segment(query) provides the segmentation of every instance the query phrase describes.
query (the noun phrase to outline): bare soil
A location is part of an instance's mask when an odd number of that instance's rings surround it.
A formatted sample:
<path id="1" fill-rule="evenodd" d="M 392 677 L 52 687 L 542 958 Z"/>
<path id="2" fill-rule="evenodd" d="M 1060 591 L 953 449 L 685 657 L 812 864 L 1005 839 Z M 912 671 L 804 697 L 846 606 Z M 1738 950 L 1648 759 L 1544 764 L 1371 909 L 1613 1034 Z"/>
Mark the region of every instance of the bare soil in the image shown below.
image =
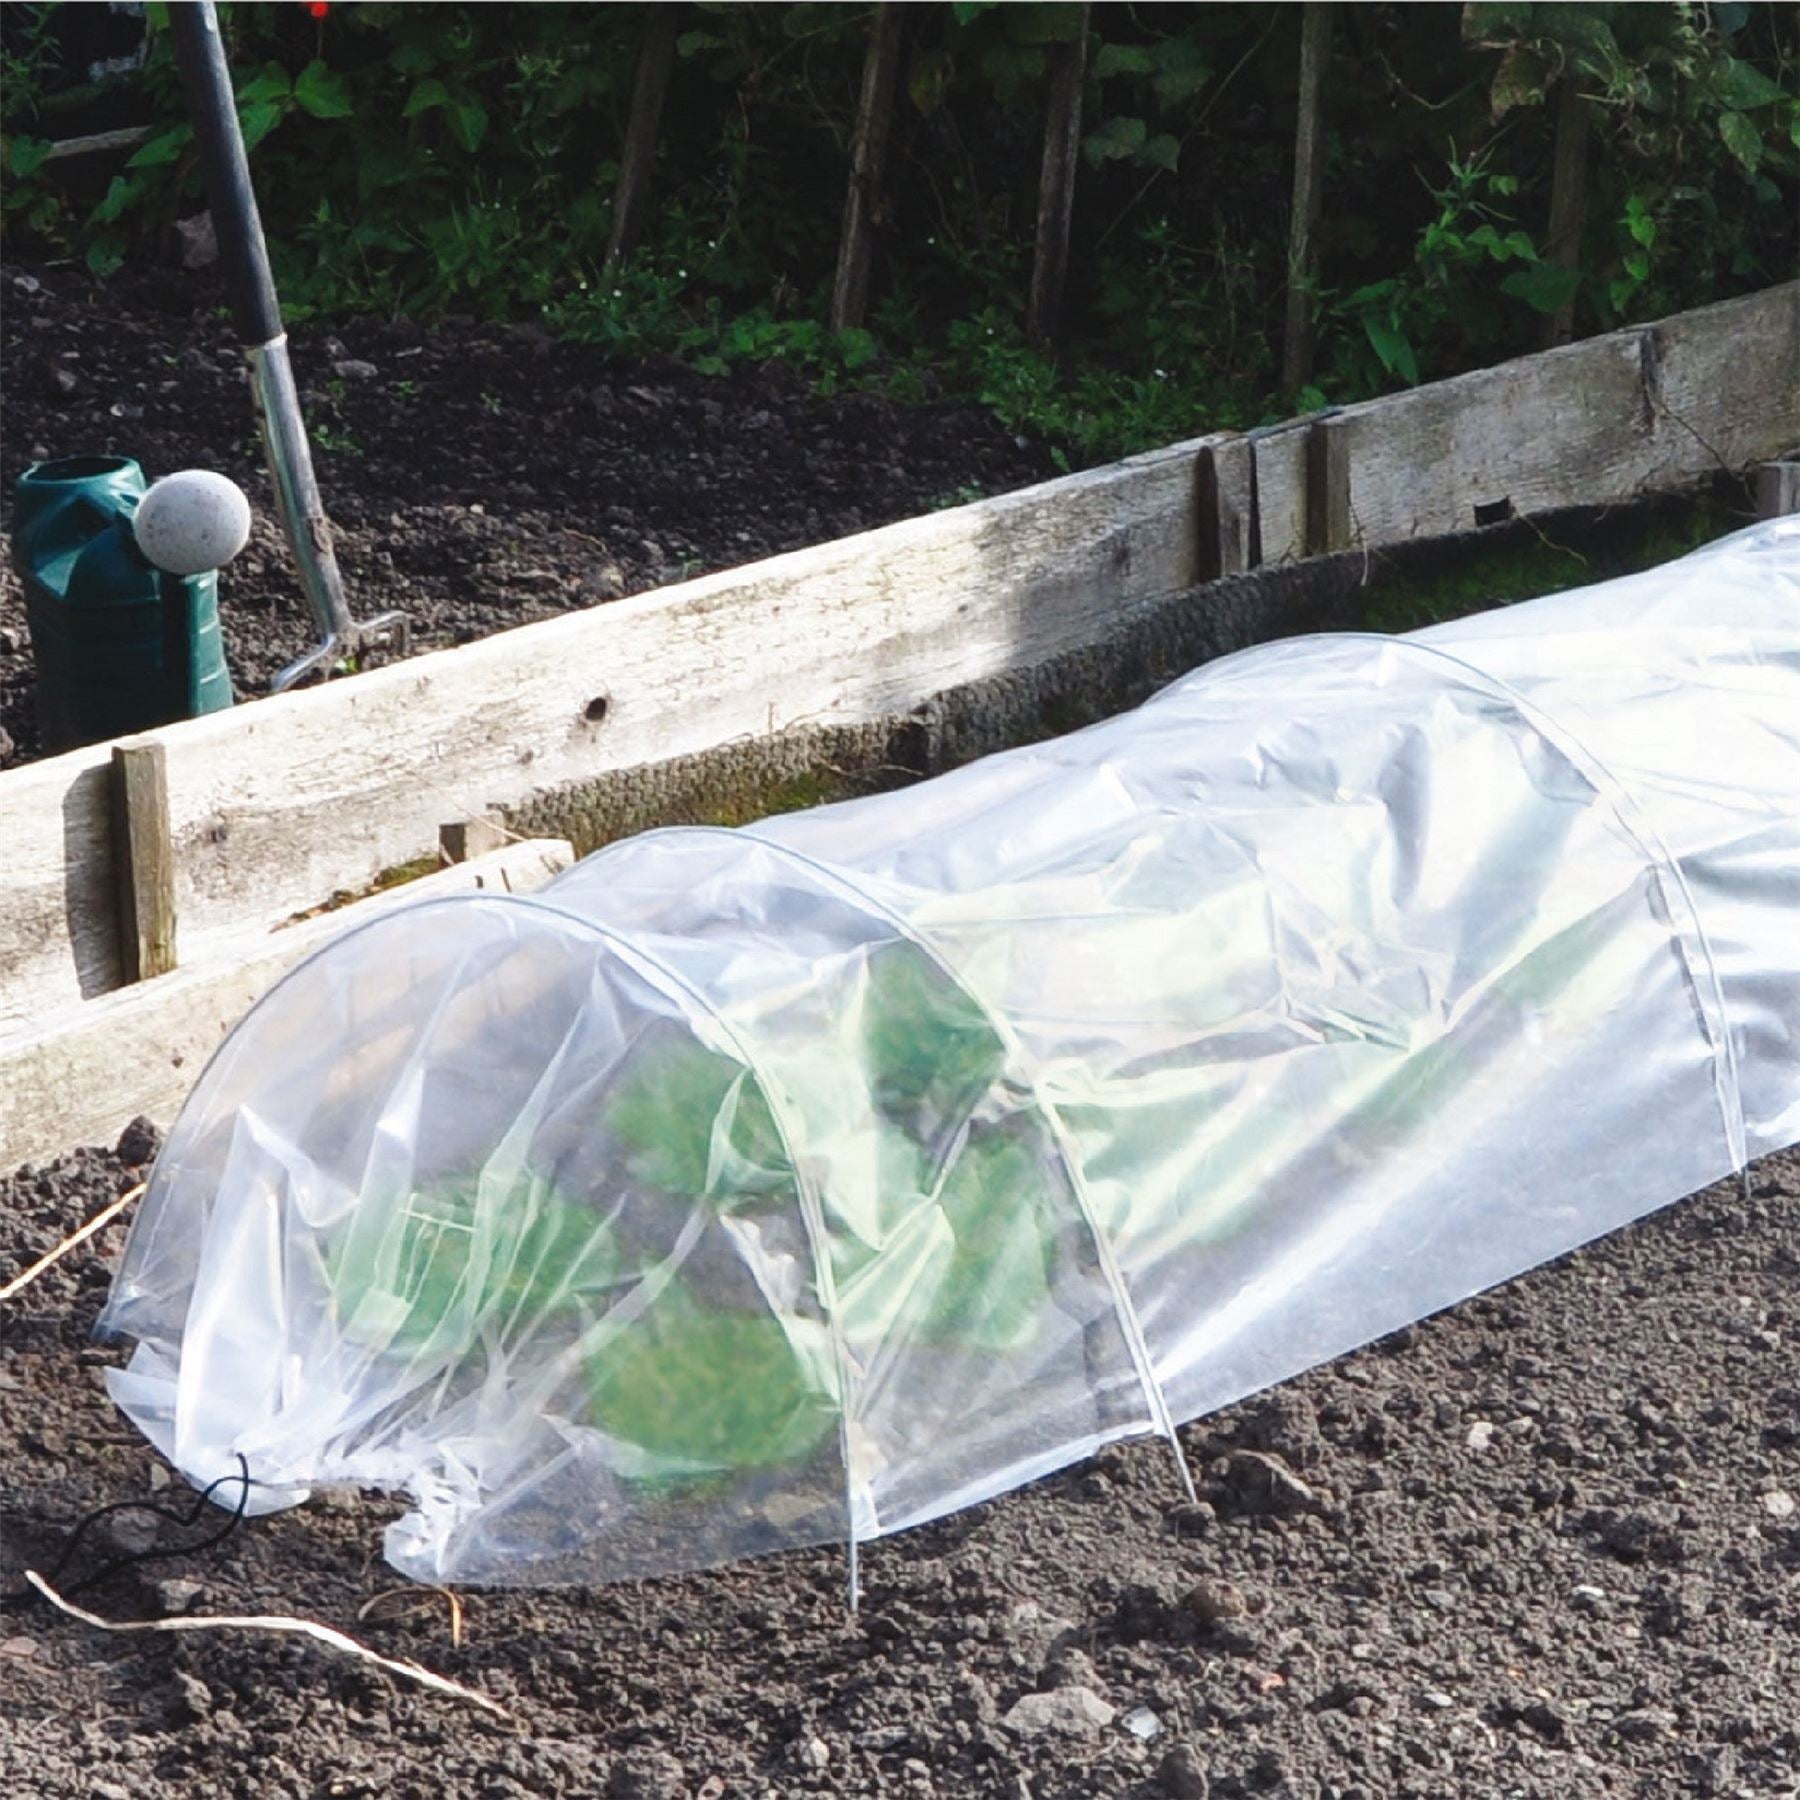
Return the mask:
<path id="1" fill-rule="evenodd" d="M 1203 1504 L 1180 1506 L 1163 1447 L 1128 1445 L 1016 1495 L 868 1548 L 863 1612 L 846 1615 L 842 1555 L 825 1549 L 699 1575 L 589 1591 L 466 1593 L 467 1642 L 453 1648 L 444 1598 L 417 1588 L 362 1609 L 400 1584 L 378 1559 L 379 1527 L 396 1509 L 378 1497 L 332 1496 L 242 1529 L 211 1552 L 124 1569 L 82 1596 L 106 1618 L 140 1620 L 175 1610 L 302 1613 L 485 1690 L 512 1713 L 510 1726 L 307 1645 L 237 1633 L 112 1638 L 29 1603 L 0 1614 L 0 1793 L 102 1800 L 383 1796 L 383 1800 L 871 1794 L 1156 1800 L 1164 1796 L 1410 1797 L 1791 1796 L 1800 1790 L 1800 1152 L 1787 1152 L 1720 1186 L 1473 1301 L 1183 1431 Z M 53 1561 L 73 1522 L 103 1502 L 185 1492 L 104 1397 L 100 1372 L 122 1352 L 88 1341 L 124 1224 L 59 1263 L 0 1313 L 0 1588 Z M 0 1182 L 0 1275 L 19 1269 L 133 1181 L 148 1138 L 93 1152 Z M 201 1534 L 134 1515 L 89 1535 L 64 1582 L 130 1547 L 172 1548 Z"/>
<path id="2" fill-rule="evenodd" d="M 949 404 L 902 408 L 859 394 L 822 400 L 778 368 L 708 380 L 674 363 L 630 363 L 529 330 L 454 319 L 425 328 L 408 321 L 296 327 L 291 352 L 353 611 L 361 617 L 399 606 L 411 616 L 415 651 L 439 647 L 1047 478 L 1054 470 L 1049 446 L 1017 440 L 979 410 Z M 28 463 L 59 455 L 119 454 L 137 458 L 149 479 L 187 467 L 216 468 L 247 489 L 257 518 L 251 545 L 220 577 L 221 611 L 230 670 L 241 700 L 265 693 L 270 677 L 317 639 L 275 520 L 241 360 L 213 278 L 151 269 L 97 287 L 76 269 L 0 266 L 0 530 L 9 523 L 15 482 Z M 34 681 L 22 591 L 8 554 L 0 564 L 0 767 L 38 755 Z"/>

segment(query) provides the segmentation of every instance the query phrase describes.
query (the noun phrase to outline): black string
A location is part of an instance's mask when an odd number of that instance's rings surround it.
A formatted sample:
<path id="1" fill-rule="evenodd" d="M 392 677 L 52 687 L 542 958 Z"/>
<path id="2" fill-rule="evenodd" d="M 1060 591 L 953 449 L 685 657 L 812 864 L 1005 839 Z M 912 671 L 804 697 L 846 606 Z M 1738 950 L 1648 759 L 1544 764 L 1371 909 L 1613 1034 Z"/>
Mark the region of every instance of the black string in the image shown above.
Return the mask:
<path id="1" fill-rule="evenodd" d="M 125 1568 L 192 1555 L 217 1547 L 237 1529 L 245 1517 L 250 1487 L 258 1484 L 249 1476 L 247 1461 L 240 1452 L 236 1457 L 240 1471 L 217 1478 L 206 1486 L 186 1513 L 150 1500 L 129 1499 L 106 1504 L 85 1514 L 71 1530 L 54 1565 L 43 1578 L 53 1588 L 90 1529 L 102 1519 L 125 1512 L 148 1514 L 187 1529 L 197 1524 L 214 1491 L 229 1483 L 239 1483 L 240 1489 L 236 1507 L 220 1528 L 195 1542 L 178 1546 L 123 1553 L 105 1562 L 74 1585 L 59 1591 L 68 1599 L 95 1586 Z M 0 1607 L 15 1607 L 42 1598 L 35 1590 L 25 1586 L 0 1596 Z"/>

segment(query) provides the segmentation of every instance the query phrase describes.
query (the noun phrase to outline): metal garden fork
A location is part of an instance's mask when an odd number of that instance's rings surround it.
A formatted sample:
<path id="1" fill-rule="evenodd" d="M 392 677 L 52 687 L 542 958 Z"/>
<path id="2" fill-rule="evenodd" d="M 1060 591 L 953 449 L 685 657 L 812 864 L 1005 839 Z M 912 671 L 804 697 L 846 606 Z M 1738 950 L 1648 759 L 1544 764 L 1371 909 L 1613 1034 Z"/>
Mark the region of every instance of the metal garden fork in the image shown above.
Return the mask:
<path id="1" fill-rule="evenodd" d="M 281 670 L 271 684 L 272 692 L 286 689 L 357 654 L 373 642 L 393 643 L 403 655 L 409 646 L 409 621 L 402 611 L 390 611 L 358 622 L 350 613 L 333 545 L 332 531 L 317 484 L 236 109 L 230 73 L 213 0 L 178 0 L 169 8 L 180 77 L 194 125 L 200 161 L 234 322 L 242 336 L 280 521 L 322 639 L 316 647 Z"/>

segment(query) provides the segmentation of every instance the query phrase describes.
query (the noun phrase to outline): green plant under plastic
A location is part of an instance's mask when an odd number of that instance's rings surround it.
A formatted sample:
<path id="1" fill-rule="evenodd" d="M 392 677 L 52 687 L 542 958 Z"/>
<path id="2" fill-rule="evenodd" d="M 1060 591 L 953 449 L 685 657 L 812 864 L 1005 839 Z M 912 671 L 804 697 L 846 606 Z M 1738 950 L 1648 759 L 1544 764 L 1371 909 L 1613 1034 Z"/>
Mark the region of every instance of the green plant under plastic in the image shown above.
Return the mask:
<path id="1" fill-rule="evenodd" d="M 595 1127 L 611 1144 L 620 1181 L 666 1229 L 655 1242 L 632 1238 L 619 1195 L 573 1196 L 543 1174 L 521 1172 L 512 1182 L 450 1181 L 410 1192 L 399 1205 L 358 1208 L 329 1259 L 332 1291 L 346 1337 L 367 1353 L 406 1363 L 455 1364 L 502 1350 L 514 1335 L 546 1328 L 564 1335 L 583 1368 L 589 1421 L 637 1452 L 660 1484 L 677 1468 L 698 1474 L 780 1466 L 815 1448 L 837 1425 L 837 1382 L 827 1324 L 776 1318 L 753 1289 L 733 1305 L 729 1282 L 695 1283 L 678 1242 L 684 1225 L 698 1242 L 739 1216 L 801 1206 L 795 1172 L 763 1086 L 743 1065 L 692 1042 L 671 1041 L 634 1062 L 604 1099 Z M 918 950 L 899 944 L 870 960 L 858 1042 L 876 1107 L 868 1122 L 882 1210 L 891 1220 L 921 1207 L 932 1215 L 923 1269 L 934 1303 L 916 1328 L 924 1338 L 995 1356 L 1030 1340 L 1048 1296 L 1051 1247 L 1034 1209 L 1018 1202 L 1031 1188 L 1046 1139 L 1028 1126 L 970 1124 L 966 1116 L 1001 1071 L 1005 1049 L 979 1007 Z M 835 1322 L 852 1352 L 877 1340 L 892 1306 L 883 1280 L 864 1280 L 873 1259 L 845 1241 L 831 1259 Z"/>

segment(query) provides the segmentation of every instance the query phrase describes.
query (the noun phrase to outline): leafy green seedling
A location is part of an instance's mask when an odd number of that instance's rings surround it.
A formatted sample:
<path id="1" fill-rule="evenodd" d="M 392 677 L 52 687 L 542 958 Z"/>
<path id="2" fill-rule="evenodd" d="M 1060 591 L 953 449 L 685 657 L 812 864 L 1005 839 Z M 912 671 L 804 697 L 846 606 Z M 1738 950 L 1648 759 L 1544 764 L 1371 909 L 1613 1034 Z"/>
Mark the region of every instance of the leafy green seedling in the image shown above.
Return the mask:
<path id="1" fill-rule="evenodd" d="M 587 1421 L 647 1458 L 657 1481 L 787 1465 L 812 1455 L 840 1415 L 836 1353 L 811 1266 L 798 1181 L 767 1095 L 750 1068 L 692 1038 L 641 1038 L 601 1104 L 594 1126 L 610 1146 L 618 1191 L 598 1203 L 562 1193 L 541 1176 L 525 1175 L 503 1193 L 474 1182 L 440 1184 L 388 1207 L 364 1203 L 331 1266 L 345 1333 L 388 1355 L 450 1359 L 508 1343 L 544 1325 L 582 1342 Z M 1005 1049 L 979 1005 L 914 946 L 895 943 L 868 958 L 855 1033 L 871 1108 L 861 1127 L 877 1134 L 878 1195 L 857 1197 L 856 1214 L 897 1222 L 935 1207 L 937 1241 L 918 1266 L 882 1268 L 884 1239 L 860 1246 L 862 1299 L 839 1308 L 846 1337 L 868 1337 L 888 1315 L 883 1277 L 917 1284 L 900 1308 L 910 1340 L 1002 1354 L 1036 1335 L 1050 1295 L 1050 1246 L 1038 1209 L 1046 1177 L 1041 1124 L 1027 1106 L 971 1122 L 1004 1073 Z M 798 1260 L 800 1288 L 784 1301 L 776 1296 Z M 846 1277 L 845 1247 L 834 1240 L 835 1274 Z M 859 1361 L 880 1347 L 873 1340 L 851 1345 Z"/>
<path id="2" fill-rule="evenodd" d="M 586 1366 L 591 1422 L 656 1458 L 664 1474 L 709 1474 L 717 1471 L 773 1468 L 804 1460 L 836 1426 L 839 1415 L 835 1366 L 828 1332 L 822 1323 L 784 1313 L 738 1311 L 696 1294 L 688 1282 L 677 1277 L 668 1283 L 640 1316 L 590 1359 Z"/>
<path id="3" fill-rule="evenodd" d="M 504 1336 L 557 1309 L 598 1302 L 620 1276 L 616 1236 L 595 1208 L 563 1198 L 542 1178 L 526 1177 L 497 1199 L 483 1199 L 476 1183 L 453 1183 L 411 1193 L 399 1204 L 364 1201 L 331 1264 L 335 1300 L 346 1334 L 374 1347 L 414 1357 L 464 1355 L 481 1335 Z"/>

